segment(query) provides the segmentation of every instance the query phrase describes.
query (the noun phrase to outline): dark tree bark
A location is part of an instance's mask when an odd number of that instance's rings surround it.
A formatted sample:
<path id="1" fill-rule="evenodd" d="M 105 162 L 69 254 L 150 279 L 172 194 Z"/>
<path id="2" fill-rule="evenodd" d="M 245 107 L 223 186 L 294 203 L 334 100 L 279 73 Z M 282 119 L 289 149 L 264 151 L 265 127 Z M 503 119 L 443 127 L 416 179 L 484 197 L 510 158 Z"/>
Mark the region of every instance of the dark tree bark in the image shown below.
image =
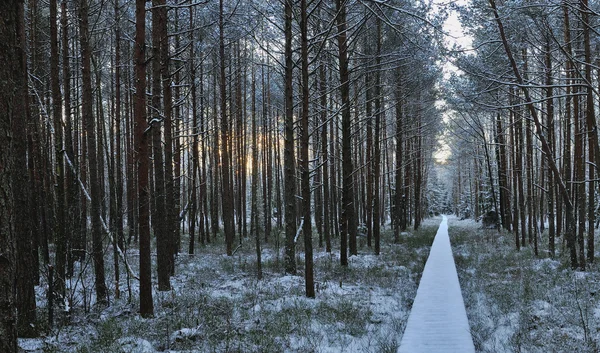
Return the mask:
<path id="1" fill-rule="evenodd" d="M 382 95 L 381 82 L 381 21 L 379 17 L 376 18 L 376 35 L 375 80 L 374 84 L 375 102 L 375 146 L 374 150 L 373 177 L 375 179 L 374 188 L 375 193 L 373 203 L 373 229 L 374 251 L 376 255 L 380 255 L 381 243 L 381 209 L 379 180 L 381 176 L 381 152 L 380 127 L 384 116 L 382 108 L 383 99 Z M 349 232 L 355 237 L 355 229 Z"/>
<path id="2" fill-rule="evenodd" d="M 16 284 L 17 254 L 16 247 L 14 203 L 13 196 L 13 170 L 14 166 L 12 128 L 11 124 L 14 119 L 25 119 L 24 111 L 18 108 L 23 102 L 23 93 L 25 89 L 25 74 L 22 70 L 22 50 L 19 44 L 20 40 L 18 27 L 20 22 L 19 17 L 22 13 L 22 1 L 14 0 L 9 0 L 0 3 L 0 11 L 4 19 L 0 22 L 0 58 L 3 63 L 0 67 L 0 128 L 0 142 L 3 147 L 0 151 L 0 212 L 0 350 L 9 353 L 17 353 L 17 339 Z"/>
<path id="3" fill-rule="evenodd" d="M 220 170 L 219 165 L 220 165 L 219 142 L 219 116 L 216 112 L 218 111 L 217 99 L 218 95 L 216 94 L 217 88 L 218 74 L 213 74 L 213 85 L 212 89 L 214 93 L 213 96 L 213 121 L 213 143 L 212 154 L 213 152 L 212 161 L 212 177 L 211 200 L 211 231 L 214 239 L 216 240 L 217 234 L 219 231 L 219 199 L 221 182 L 220 181 Z M 215 67 L 218 67 L 215 57 L 214 62 Z"/>
<path id="4" fill-rule="evenodd" d="M 168 18 L 166 0 L 158 0 L 160 21 L 159 22 L 160 58 L 160 66 L 163 101 L 164 127 L 164 167 L 165 189 L 165 235 L 166 239 L 165 244 L 167 249 L 166 260 L 167 271 L 170 276 L 174 275 L 175 269 L 175 256 L 179 250 L 176 246 L 177 232 L 177 223 L 178 208 L 176 208 L 173 169 L 173 134 L 172 130 L 173 122 L 173 105 L 171 84 L 172 80 L 169 68 L 170 59 L 168 30 L 167 25 Z"/>
<path id="5" fill-rule="evenodd" d="M 347 31 L 346 14 L 346 3 L 342 0 L 336 0 L 337 22 L 337 31 L 338 53 L 340 80 L 341 107 L 342 123 L 341 129 L 342 135 L 342 176 L 343 180 L 342 191 L 342 213 L 340 219 L 340 260 L 342 266 L 348 266 L 348 238 L 352 239 L 356 237 L 356 225 L 354 219 L 353 167 L 351 139 L 351 117 L 349 76 L 348 63 Z M 374 222 L 378 222 L 378 219 L 374 217 Z"/>
<path id="6" fill-rule="evenodd" d="M 546 95 L 546 106 L 548 137 L 548 142 L 553 153 L 555 149 L 554 126 L 554 106 L 553 93 L 552 62 L 552 58 L 550 50 L 550 39 L 547 37 L 545 45 L 545 73 Z M 553 175 L 550 170 L 547 174 L 548 202 L 548 237 L 550 258 L 555 256 L 555 239 L 556 235 L 555 218 L 555 203 L 554 199 L 556 186 L 555 185 Z M 555 159 L 554 154 L 550 158 Z"/>
<path id="7" fill-rule="evenodd" d="M 397 68 L 395 78 L 396 82 L 395 93 L 395 99 L 396 129 L 395 133 L 396 141 L 396 158 L 395 181 L 395 189 L 394 212 L 395 216 L 394 241 L 399 243 L 400 237 L 400 230 L 406 230 L 406 221 L 404 217 L 404 199 L 405 201 L 402 170 L 403 172 L 404 155 L 404 144 L 403 137 L 404 133 L 403 128 L 403 101 L 402 76 L 401 69 Z"/>
<path id="8" fill-rule="evenodd" d="M 166 127 L 166 110 L 164 104 L 161 105 L 161 96 L 163 96 L 162 73 L 163 45 L 163 34 L 166 30 L 166 13 L 164 0 L 153 0 L 152 17 L 152 51 L 153 55 L 152 62 L 152 107 L 153 115 L 151 122 L 154 177 L 154 208 L 152 216 L 152 222 L 156 239 L 157 251 L 157 269 L 158 289 L 162 291 L 170 290 L 170 279 L 172 251 L 170 247 L 172 234 L 168 221 L 168 209 L 166 192 L 165 159 L 163 152 L 163 145 L 161 137 L 161 121 Z M 164 98 L 162 103 L 166 102 Z"/>
<path id="9" fill-rule="evenodd" d="M 322 170 L 323 210 L 323 235 L 325 243 L 326 252 L 331 253 L 331 214 L 329 198 L 330 192 L 329 162 L 328 147 L 329 143 L 327 131 L 328 127 L 327 120 L 327 83 L 325 63 L 321 61 L 319 69 L 319 83 L 320 105 L 321 141 Z"/>
<path id="10" fill-rule="evenodd" d="M 59 57 L 57 21 L 57 0 L 50 0 L 50 81 L 52 100 L 52 109 L 54 136 L 54 148 L 56 197 L 55 243 L 56 242 L 55 266 L 56 290 L 61 296 L 65 296 L 65 285 L 67 254 L 67 248 L 66 217 L 65 180 L 63 152 L 62 98 L 60 89 L 59 74 Z"/>
<path id="11" fill-rule="evenodd" d="M 26 83 L 26 71 L 24 71 L 24 51 L 22 37 L 24 32 L 23 23 L 23 1 L 10 0 L 0 3 L 0 12 L 3 18 L 0 24 L 0 59 L 2 63 L 0 70 L 0 134 L 0 143 L 3 147 L 0 151 L 0 195 L 0 350 L 9 353 L 17 353 L 17 328 L 16 277 L 19 266 L 17 261 L 18 251 L 16 228 L 17 217 L 21 216 L 19 209 L 25 208 L 27 204 L 19 205 L 20 199 L 13 198 L 18 192 L 12 193 L 18 187 L 14 183 L 17 171 L 19 175 L 27 165 L 16 166 L 14 162 L 21 163 L 26 155 L 19 156 L 19 144 L 25 144 L 26 140 L 18 141 L 23 136 L 13 134 L 17 124 L 23 125 L 27 120 L 25 106 L 27 90 Z M 18 176 L 25 179 L 26 174 Z M 20 134 L 25 135 L 25 129 Z"/>
<path id="12" fill-rule="evenodd" d="M 251 108 L 252 120 L 251 124 L 252 136 L 252 168 L 251 172 L 252 176 L 251 193 L 251 222 L 250 233 L 254 234 L 255 240 L 256 259 L 257 263 L 256 271 L 258 280 L 262 279 L 261 241 L 260 240 L 260 223 L 258 199 L 258 186 L 259 182 L 258 165 L 259 158 L 258 147 L 258 134 L 257 127 L 256 104 L 256 75 L 254 67 L 252 69 L 252 87 Z"/>
<path id="13" fill-rule="evenodd" d="M 82 70 L 82 115 L 85 126 L 89 167 L 89 176 L 91 195 L 91 209 L 92 253 L 94 265 L 96 297 L 98 305 L 107 305 L 108 295 L 105 280 L 105 272 L 101 224 L 102 200 L 101 196 L 100 171 L 98 168 L 98 159 L 96 143 L 96 125 L 92 107 L 93 105 L 93 95 L 91 69 L 91 54 L 89 27 L 89 5 L 88 0 L 80 0 L 79 7 L 80 31 Z"/>
<path id="14" fill-rule="evenodd" d="M 365 98 L 366 126 L 366 157 L 366 193 L 365 197 L 366 207 L 367 246 L 372 247 L 373 227 L 373 196 L 374 190 L 373 179 L 373 151 L 374 147 L 373 138 L 373 123 L 372 100 L 371 77 L 371 73 L 367 72 L 365 75 L 365 83 L 366 87 Z M 366 46 L 371 39 L 365 36 Z"/>
<path id="15" fill-rule="evenodd" d="M 223 0 L 219 1 L 219 45 L 220 77 L 219 81 L 220 93 L 221 134 L 221 161 L 222 199 L 223 222 L 224 228 L 227 256 L 233 255 L 233 245 L 235 234 L 235 225 L 233 205 L 234 201 L 233 188 L 230 169 L 231 165 L 230 156 L 230 129 L 227 112 L 227 103 L 226 86 L 227 80 L 225 66 L 226 66 L 224 32 L 224 19 Z"/>
<path id="16" fill-rule="evenodd" d="M 285 190 L 284 194 L 285 214 L 285 271 L 289 274 L 296 274 L 295 249 L 296 215 L 296 180 L 294 144 L 294 139 L 293 94 L 293 69 L 292 46 L 292 22 L 293 16 L 292 12 L 293 4 L 293 0 L 284 0 L 284 5 L 285 57 L 285 75 L 284 79 L 285 89 L 284 97 L 285 101 L 284 136 L 284 170 Z"/>
<path id="17" fill-rule="evenodd" d="M 33 337 L 38 334 L 36 324 L 36 304 L 34 287 L 36 282 L 38 263 L 33 251 L 34 234 L 32 225 L 36 220 L 29 217 L 30 212 L 32 196 L 29 185 L 30 185 L 27 155 L 27 125 L 30 120 L 29 102 L 26 82 L 19 82 L 15 89 L 17 94 L 15 102 L 20 107 L 18 113 L 13 116 L 12 123 L 12 152 L 14 160 L 12 183 L 13 190 L 18 190 L 14 195 L 14 230 L 16 235 L 16 289 L 18 333 L 19 337 Z M 26 38 L 23 7 L 21 3 L 18 7 L 18 36 L 20 43 L 26 43 Z M 19 45 L 16 53 L 21 55 L 20 65 L 17 69 L 16 78 L 23 79 L 20 75 L 27 73 L 27 60 L 24 45 Z"/>
<path id="18" fill-rule="evenodd" d="M 145 52 L 146 48 L 145 39 L 145 0 L 136 0 L 136 29 L 134 49 L 135 75 L 135 100 L 134 104 L 135 132 L 135 152 L 138 175 L 138 213 L 140 265 L 140 313 L 142 317 L 150 317 L 154 315 L 154 311 L 152 295 L 151 270 L 150 230 L 149 219 L 149 185 L 148 181 L 149 165 L 149 145 L 148 126 L 146 108 L 146 72 Z"/>
<path id="19" fill-rule="evenodd" d="M 300 155 L 301 159 L 300 164 L 302 187 L 303 230 L 305 253 L 305 286 L 306 296 L 310 298 L 315 298 L 315 291 L 313 263 L 312 233 L 311 210 L 311 192 L 309 160 L 309 101 L 310 103 L 309 80 L 308 47 L 308 19 L 307 0 L 300 0 L 300 12 L 301 50 L 301 71 L 302 93 L 302 108 L 300 126 L 300 145 Z"/>
<path id="20" fill-rule="evenodd" d="M 580 8 L 583 30 L 584 52 L 585 59 L 586 101 L 586 106 L 585 117 L 588 142 L 589 165 L 588 166 L 588 202 L 587 219 L 588 223 L 587 234 L 587 260 L 590 264 L 594 262 L 594 243 L 596 200 L 595 195 L 596 191 L 595 172 L 599 168 L 597 160 L 600 156 L 600 149 L 598 143 L 598 134 L 595 113 L 592 83 L 592 53 L 590 39 L 590 25 L 588 0 L 580 0 Z"/>
<path id="21" fill-rule="evenodd" d="M 199 141 L 198 137 L 199 133 L 198 119 L 197 102 L 196 77 L 195 50 L 194 39 L 194 31 L 190 31 L 189 35 L 191 44 L 190 47 L 190 61 L 189 65 L 190 69 L 191 110 L 192 120 L 192 145 L 191 160 L 192 176 L 190 189 L 190 195 L 188 217 L 190 219 L 189 228 L 189 237 L 188 254 L 194 254 L 195 234 L 196 230 L 197 210 L 197 187 L 196 182 L 198 178 Z M 189 19 L 190 28 L 194 27 L 194 8 L 190 8 Z"/>
<path id="22" fill-rule="evenodd" d="M 516 164 L 516 154 L 517 150 L 516 146 L 517 142 L 516 133 L 515 114 L 513 108 L 509 112 L 510 142 L 510 155 L 512 171 L 512 201 L 513 206 L 512 215 L 512 228 L 514 232 L 516 249 L 520 251 L 521 243 L 519 233 L 520 228 L 519 225 L 519 211 L 518 188 L 518 178 L 516 174 L 519 174 Z M 511 87 L 509 91 L 509 102 L 513 102 L 514 98 L 514 91 Z"/>
<path id="23" fill-rule="evenodd" d="M 511 230 L 512 222 L 510 200 L 510 188 L 508 176 L 508 159 L 506 149 L 506 134 L 502 122 L 502 117 L 501 112 L 497 112 L 495 122 L 495 134 L 496 152 L 498 164 L 498 171 L 500 206 L 500 212 L 502 227 L 507 230 Z"/>
<path id="24" fill-rule="evenodd" d="M 63 90 L 64 102 L 65 128 L 64 140 L 66 157 L 75 164 L 74 142 L 73 135 L 74 127 L 72 122 L 71 105 L 71 72 L 69 56 L 69 32 L 67 8 L 66 0 L 62 0 L 61 6 L 62 53 Z M 80 200 L 77 170 L 74 168 L 66 173 L 67 177 L 67 207 L 66 232 L 68 235 L 67 252 L 68 264 L 67 275 L 71 277 L 74 271 L 73 266 L 74 262 L 73 247 L 79 225 L 81 222 L 81 213 L 79 209 L 79 200 Z"/>
<path id="25" fill-rule="evenodd" d="M 575 208 L 577 208 L 576 212 L 577 224 L 577 239 L 579 262 L 579 267 L 582 271 L 586 268 L 585 259 L 585 243 L 586 211 L 586 194 L 585 171 L 585 144 L 586 140 L 584 123 L 581 118 L 580 113 L 580 98 L 578 95 L 580 91 L 576 84 L 580 83 L 578 79 L 574 79 L 573 96 L 573 114 L 574 136 L 574 145 L 573 143 L 574 153 L 574 180 L 575 183 L 573 187 Z"/>

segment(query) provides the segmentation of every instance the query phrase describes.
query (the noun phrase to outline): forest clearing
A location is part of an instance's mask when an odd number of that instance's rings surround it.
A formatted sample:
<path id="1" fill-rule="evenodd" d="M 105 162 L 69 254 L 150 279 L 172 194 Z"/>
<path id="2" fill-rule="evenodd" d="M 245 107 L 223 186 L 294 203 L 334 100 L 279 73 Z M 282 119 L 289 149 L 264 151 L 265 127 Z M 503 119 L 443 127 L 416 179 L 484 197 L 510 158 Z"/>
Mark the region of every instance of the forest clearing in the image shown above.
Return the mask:
<path id="1" fill-rule="evenodd" d="M 447 270 L 455 260 L 457 272 L 442 274 L 459 280 L 474 347 L 477 352 L 598 352 L 597 231 L 600 225 L 600 147 L 597 124 L 600 110 L 600 2 L 583 0 L 488 1 L 484 0 L 2 0 L 0 12 L 0 352 L 37 351 L 105 351 L 296 352 L 393 352 L 399 349 L 430 247 L 443 215 L 448 215 L 454 261 L 444 255 Z"/>

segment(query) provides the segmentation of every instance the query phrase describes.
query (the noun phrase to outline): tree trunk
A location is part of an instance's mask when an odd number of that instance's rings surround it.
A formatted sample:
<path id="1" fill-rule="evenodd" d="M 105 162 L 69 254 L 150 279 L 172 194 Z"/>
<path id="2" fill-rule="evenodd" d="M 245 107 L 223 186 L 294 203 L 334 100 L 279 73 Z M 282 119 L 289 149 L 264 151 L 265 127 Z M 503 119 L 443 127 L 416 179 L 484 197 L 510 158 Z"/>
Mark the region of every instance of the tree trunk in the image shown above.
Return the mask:
<path id="1" fill-rule="evenodd" d="M 351 139 L 351 117 L 349 76 L 348 63 L 346 19 L 346 3 L 342 0 L 336 0 L 338 53 L 340 80 L 341 107 L 342 123 L 341 129 L 342 133 L 342 176 L 343 180 L 342 193 L 342 211 L 340 219 L 340 260 L 342 266 L 348 266 L 348 239 L 356 238 L 356 225 L 354 222 L 354 214 L 353 169 Z M 377 217 L 374 221 L 378 222 Z"/>
<path id="2" fill-rule="evenodd" d="M 320 139 L 321 144 L 322 166 L 323 213 L 323 235 L 325 242 L 325 246 L 326 252 L 331 253 L 331 224 L 330 196 L 329 163 L 328 147 L 329 143 L 327 131 L 328 127 L 327 120 L 327 83 L 325 63 L 321 61 L 319 69 L 320 113 L 321 134 Z"/>
<path id="3" fill-rule="evenodd" d="M 103 305 L 107 305 L 108 295 L 105 280 L 105 272 L 101 224 L 102 186 L 100 183 L 100 170 L 98 170 L 98 159 L 96 143 L 96 129 L 92 106 L 93 102 L 93 95 L 91 69 L 91 54 L 89 27 L 89 7 L 88 0 L 80 0 L 79 9 L 82 68 L 82 115 L 85 126 L 89 167 L 89 176 L 91 195 L 91 212 L 92 244 L 93 242 L 92 252 L 95 274 L 95 279 L 96 299 L 98 304 Z"/>
<path id="4" fill-rule="evenodd" d="M 230 167 L 230 152 L 229 125 L 227 113 L 225 59 L 224 23 L 223 0 L 219 1 L 219 45 L 220 77 L 220 103 L 221 125 L 221 160 L 222 196 L 223 219 L 227 256 L 233 255 L 233 245 L 235 233 L 233 202 L 233 188 L 231 184 Z"/>
<path id="5" fill-rule="evenodd" d="M 251 128 L 252 132 L 252 163 L 251 206 L 251 222 L 250 233 L 255 235 L 255 245 L 257 266 L 256 270 L 258 280 L 262 279 L 262 264 L 261 257 L 260 228 L 258 200 L 258 184 L 259 180 L 258 169 L 258 148 L 256 106 L 256 83 L 255 70 L 253 66 L 252 71 L 252 91 L 251 104 L 252 124 Z"/>
<path id="6" fill-rule="evenodd" d="M 588 187 L 588 208 L 587 215 L 588 219 L 587 240 L 587 260 L 590 264 L 594 262 L 594 233 L 596 201 L 595 196 L 596 189 L 595 172 L 599 167 L 597 161 L 600 156 L 600 150 L 598 144 L 598 136 L 594 105 L 594 101 L 592 83 L 592 56 L 590 38 L 590 28 L 588 0 L 580 0 L 581 14 L 583 29 L 585 62 L 586 98 L 586 107 L 585 116 L 588 139 L 588 155 L 589 153 L 588 178 L 589 182 Z"/>
<path id="7" fill-rule="evenodd" d="M 135 127 L 135 153 L 138 172 L 138 205 L 139 247 L 140 287 L 139 291 L 140 299 L 140 316 L 145 317 L 150 317 L 154 315 L 151 276 L 151 259 L 149 213 L 149 185 L 148 181 L 149 167 L 149 145 L 148 126 L 146 108 L 146 91 L 145 32 L 145 0 L 136 0 L 136 29 L 134 51 L 135 73 L 135 100 L 134 105 Z"/>
<path id="8" fill-rule="evenodd" d="M 545 48 L 545 66 L 546 102 L 547 125 L 548 133 L 548 142 L 550 145 L 552 153 L 554 153 L 555 146 L 554 129 L 554 111 L 553 90 L 552 65 L 550 47 L 550 39 L 547 37 Z M 555 238 L 556 234 L 555 219 L 555 207 L 554 196 L 556 187 L 554 181 L 554 177 L 550 170 L 547 174 L 548 202 L 548 236 L 550 257 L 555 257 Z M 555 159 L 554 154 L 550 158 Z"/>
<path id="9" fill-rule="evenodd" d="M 302 104 L 300 128 L 300 157 L 301 155 L 300 166 L 302 186 L 303 231 L 305 252 L 305 286 L 306 296 L 310 298 L 315 298 L 315 291 L 313 263 L 312 233 L 311 210 L 311 194 L 309 154 L 309 104 L 310 100 L 309 91 L 308 41 L 308 29 L 307 0 L 300 0 L 300 5 L 301 57 Z"/>
<path id="10" fill-rule="evenodd" d="M 22 107 L 26 90 L 26 72 L 22 71 L 23 53 L 20 44 L 21 40 L 19 36 L 23 4 L 21 0 L 8 0 L 0 3 L 0 11 L 4 17 L 0 24 L 0 58 L 2 62 L 0 69 L 0 79 L 3 83 L 0 87 L 0 143 L 3 147 L 0 151 L 0 212 L 0 351 L 8 353 L 17 353 L 17 333 L 16 290 L 15 286 L 17 265 L 16 237 L 14 221 L 16 217 L 13 196 L 14 160 L 12 130 L 11 122 L 15 120 L 26 120 L 25 111 L 16 107 Z"/>
<path id="11" fill-rule="evenodd" d="M 295 179 L 296 175 L 294 157 L 294 138 L 293 95 L 293 69 L 292 46 L 292 24 L 293 16 L 292 12 L 293 4 L 293 0 L 284 0 L 284 16 L 285 22 L 284 26 L 285 42 L 285 93 L 284 144 L 284 183 L 285 191 L 284 195 L 285 213 L 285 271 L 289 274 L 296 274 L 295 251 L 296 211 L 296 199 L 295 195 L 296 185 Z"/>
<path id="12" fill-rule="evenodd" d="M 178 210 L 175 203 L 175 194 L 173 172 L 173 135 L 172 131 L 173 121 L 173 107 L 171 83 L 172 79 L 169 68 L 170 58 L 169 49 L 170 47 L 167 27 L 168 17 L 166 4 L 166 0 L 156 0 L 160 6 L 159 11 L 160 62 L 160 66 L 163 100 L 164 124 L 164 167 L 165 189 L 165 229 L 166 263 L 168 274 L 173 277 L 175 270 L 175 256 L 178 251 L 176 240 L 178 238 L 177 229 L 177 222 Z"/>
<path id="13" fill-rule="evenodd" d="M 52 109 L 54 136 L 54 141 L 55 181 L 56 201 L 55 240 L 56 246 L 55 265 L 56 290 L 63 298 L 65 294 L 65 285 L 67 254 L 67 247 L 66 218 L 65 211 L 66 207 L 65 190 L 64 160 L 62 155 L 63 151 L 62 99 L 61 95 L 59 79 L 59 56 L 58 41 L 57 18 L 57 0 L 50 0 L 50 7 L 50 81 L 52 100 Z"/>
<path id="14" fill-rule="evenodd" d="M 151 122 L 152 144 L 153 167 L 154 175 L 154 190 L 153 194 L 154 204 L 154 208 L 152 214 L 152 222 L 156 239 L 157 261 L 157 268 L 158 290 L 163 291 L 170 290 L 170 263 L 169 259 L 171 254 L 169 249 L 170 239 L 170 234 L 168 230 L 165 182 L 165 166 L 163 158 L 163 151 L 161 135 L 161 122 L 167 123 L 163 120 L 164 114 L 164 106 L 161 106 L 162 76 L 162 66 L 160 61 L 162 57 L 162 24 L 164 20 L 162 10 L 163 1 L 159 0 L 152 0 L 152 7 L 152 117 Z"/>
<path id="15" fill-rule="evenodd" d="M 32 195 L 29 185 L 33 181 L 29 179 L 27 148 L 27 125 L 30 120 L 29 102 L 26 81 L 23 80 L 27 71 L 27 59 L 24 47 L 17 45 L 16 54 L 20 55 L 19 66 L 15 66 L 15 91 L 19 95 L 15 97 L 6 97 L 2 100 L 9 100 L 14 99 L 15 106 L 21 107 L 12 118 L 12 153 L 14 160 L 12 182 L 12 189 L 20 191 L 14 193 L 14 226 L 16 245 L 16 294 L 18 333 L 19 337 L 34 337 L 38 334 L 36 326 L 36 303 L 34 287 L 37 279 L 37 269 L 39 265 L 37 260 L 34 256 L 33 247 L 34 236 L 32 222 L 29 216 L 31 207 Z M 22 4 L 17 4 L 17 36 L 20 43 L 26 43 L 26 37 L 24 19 L 24 10 Z M 9 61 L 3 61 L 7 66 Z M 2 144 L 8 146 L 7 142 Z"/>
<path id="16" fill-rule="evenodd" d="M 381 25 L 381 20 L 378 16 L 376 19 L 376 34 L 375 81 L 374 93 L 375 105 L 375 140 L 373 174 L 375 181 L 373 207 L 374 207 L 373 216 L 373 230 L 374 250 L 375 256 L 380 254 L 381 245 L 380 198 L 380 194 L 379 180 L 381 176 L 381 150 L 380 127 L 383 116 L 382 106 L 383 101 L 381 85 Z M 351 229 L 351 235 L 353 231 L 355 236 L 356 231 Z"/>
<path id="17" fill-rule="evenodd" d="M 189 237 L 188 254 L 194 254 L 195 237 L 197 213 L 197 186 L 198 170 L 199 148 L 199 136 L 197 103 L 195 51 L 195 44 L 194 31 L 190 31 L 190 61 L 189 65 L 190 75 L 191 104 L 192 126 L 192 136 L 191 167 L 191 180 L 188 217 L 190 221 L 189 230 Z M 194 8 L 192 7 L 189 14 L 189 27 L 194 29 Z"/>

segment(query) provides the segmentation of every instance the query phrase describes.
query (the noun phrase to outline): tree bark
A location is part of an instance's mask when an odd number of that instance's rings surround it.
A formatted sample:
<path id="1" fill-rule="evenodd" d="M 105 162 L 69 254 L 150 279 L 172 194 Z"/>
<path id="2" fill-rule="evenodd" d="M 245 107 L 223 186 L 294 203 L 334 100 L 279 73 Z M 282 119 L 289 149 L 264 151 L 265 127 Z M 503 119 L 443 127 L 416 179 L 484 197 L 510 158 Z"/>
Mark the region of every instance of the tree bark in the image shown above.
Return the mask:
<path id="1" fill-rule="evenodd" d="M 164 0 L 152 0 L 152 9 L 152 113 L 151 125 L 152 141 L 152 148 L 154 179 L 154 190 L 153 194 L 154 204 L 152 215 L 152 222 L 156 241 L 158 290 L 163 291 L 170 290 L 170 272 L 171 264 L 169 260 L 171 255 L 170 244 L 170 235 L 167 212 L 166 193 L 165 167 L 161 134 L 161 122 L 166 125 L 164 105 L 161 105 L 162 87 L 162 66 L 161 62 L 163 49 L 162 35 L 163 24 L 166 20 L 163 16 Z"/>
<path id="2" fill-rule="evenodd" d="M 17 171 L 14 156 L 21 160 L 24 156 L 16 156 L 17 151 L 14 145 L 21 136 L 13 136 L 13 129 L 15 120 L 26 121 L 24 104 L 27 91 L 26 84 L 26 73 L 23 69 L 24 47 L 20 34 L 24 33 L 23 24 L 23 1 L 8 0 L 1 3 L 0 8 L 3 18 L 0 24 L 0 59 L 2 63 L 0 70 L 0 133 L 0 143 L 3 147 L 0 151 L 0 194 L 0 350 L 9 353 L 17 353 L 16 271 L 18 267 L 17 260 L 18 256 L 15 223 L 18 212 L 14 207 L 23 208 L 27 205 L 18 205 L 13 193 L 15 186 L 13 182 Z"/>
<path id="3" fill-rule="evenodd" d="M 108 300 L 108 295 L 105 280 L 105 270 L 101 224 L 102 200 L 101 196 L 102 190 L 102 186 L 100 183 L 100 170 L 98 170 L 98 159 L 96 143 L 96 125 L 92 107 L 93 101 L 92 76 L 91 73 L 91 52 L 89 28 L 89 5 L 88 0 L 80 0 L 79 6 L 80 32 L 82 67 L 82 115 L 85 126 L 85 130 L 87 141 L 87 149 L 89 165 L 89 176 L 91 195 L 91 203 L 92 253 L 94 265 L 95 277 L 96 299 L 98 304 L 102 305 L 106 305 Z"/>
<path id="4" fill-rule="evenodd" d="M 338 58 L 339 64 L 340 84 L 341 106 L 342 124 L 341 128 L 342 134 L 342 176 L 343 180 L 342 193 L 342 213 L 340 219 L 340 261 L 342 266 L 348 266 L 348 239 L 356 238 L 356 225 L 354 222 L 354 203 L 353 180 L 353 168 L 351 138 L 351 117 L 349 76 L 348 63 L 347 31 L 346 16 L 346 2 L 342 0 L 336 0 L 337 25 Z M 380 222 L 377 218 L 373 221 Z"/>
<path id="5" fill-rule="evenodd" d="M 302 104 L 300 127 L 300 140 L 301 148 L 300 155 L 301 159 L 300 164 L 302 187 L 303 230 L 305 253 L 305 286 L 306 296 L 310 298 L 315 298 L 315 291 L 313 263 L 312 232 L 311 209 L 311 194 L 309 154 L 309 104 L 310 100 L 309 83 L 308 46 L 308 19 L 307 0 L 300 0 L 300 5 L 301 57 Z"/>
<path id="6" fill-rule="evenodd" d="M 221 161 L 222 197 L 223 219 L 227 256 L 233 255 L 233 245 L 235 233 L 235 226 L 233 204 L 233 187 L 231 182 L 230 169 L 231 165 L 230 156 L 230 139 L 229 134 L 230 130 L 227 112 L 226 79 L 225 68 L 226 63 L 225 53 L 224 30 L 224 19 L 223 0 L 219 1 L 219 40 L 220 82 L 220 103 L 221 125 Z"/>
<path id="7" fill-rule="evenodd" d="M 285 64 L 285 78 L 284 76 L 285 91 L 284 95 L 285 101 L 284 136 L 284 186 L 285 190 L 284 194 L 285 214 L 285 273 L 292 274 L 296 274 L 295 251 L 296 211 L 296 200 L 295 196 L 296 182 L 294 143 L 293 90 L 293 69 L 292 46 L 292 22 L 293 16 L 292 12 L 293 4 L 293 0 L 284 0 Z"/>
<path id="8" fill-rule="evenodd" d="M 134 49 L 135 73 L 135 100 L 134 104 L 135 132 L 135 152 L 138 175 L 138 208 L 139 244 L 140 288 L 139 292 L 140 298 L 140 316 L 145 317 L 150 317 L 154 315 L 151 276 L 151 259 L 149 213 L 149 185 L 148 181 L 149 167 L 149 142 L 146 106 L 146 71 L 145 52 L 146 48 L 145 39 L 145 0 L 136 0 L 136 29 Z"/>

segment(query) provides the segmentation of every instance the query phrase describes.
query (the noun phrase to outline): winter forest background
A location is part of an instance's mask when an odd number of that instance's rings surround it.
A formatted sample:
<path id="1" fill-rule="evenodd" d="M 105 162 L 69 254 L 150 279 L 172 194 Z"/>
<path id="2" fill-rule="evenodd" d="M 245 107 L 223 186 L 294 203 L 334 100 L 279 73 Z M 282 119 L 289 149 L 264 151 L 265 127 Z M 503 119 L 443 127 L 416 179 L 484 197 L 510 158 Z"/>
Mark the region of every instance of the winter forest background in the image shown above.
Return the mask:
<path id="1" fill-rule="evenodd" d="M 598 117 L 600 93 L 600 3 L 586 0 L 506 1 L 337 0 L 3 0 L 0 9 L 0 351 L 148 352 L 155 351 L 247 352 L 396 352 L 441 214 L 450 214 L 450 236 L 477 352 L 597 352 L 600 339 L 600 282 L 595 233 L 600 223 Z"/>

